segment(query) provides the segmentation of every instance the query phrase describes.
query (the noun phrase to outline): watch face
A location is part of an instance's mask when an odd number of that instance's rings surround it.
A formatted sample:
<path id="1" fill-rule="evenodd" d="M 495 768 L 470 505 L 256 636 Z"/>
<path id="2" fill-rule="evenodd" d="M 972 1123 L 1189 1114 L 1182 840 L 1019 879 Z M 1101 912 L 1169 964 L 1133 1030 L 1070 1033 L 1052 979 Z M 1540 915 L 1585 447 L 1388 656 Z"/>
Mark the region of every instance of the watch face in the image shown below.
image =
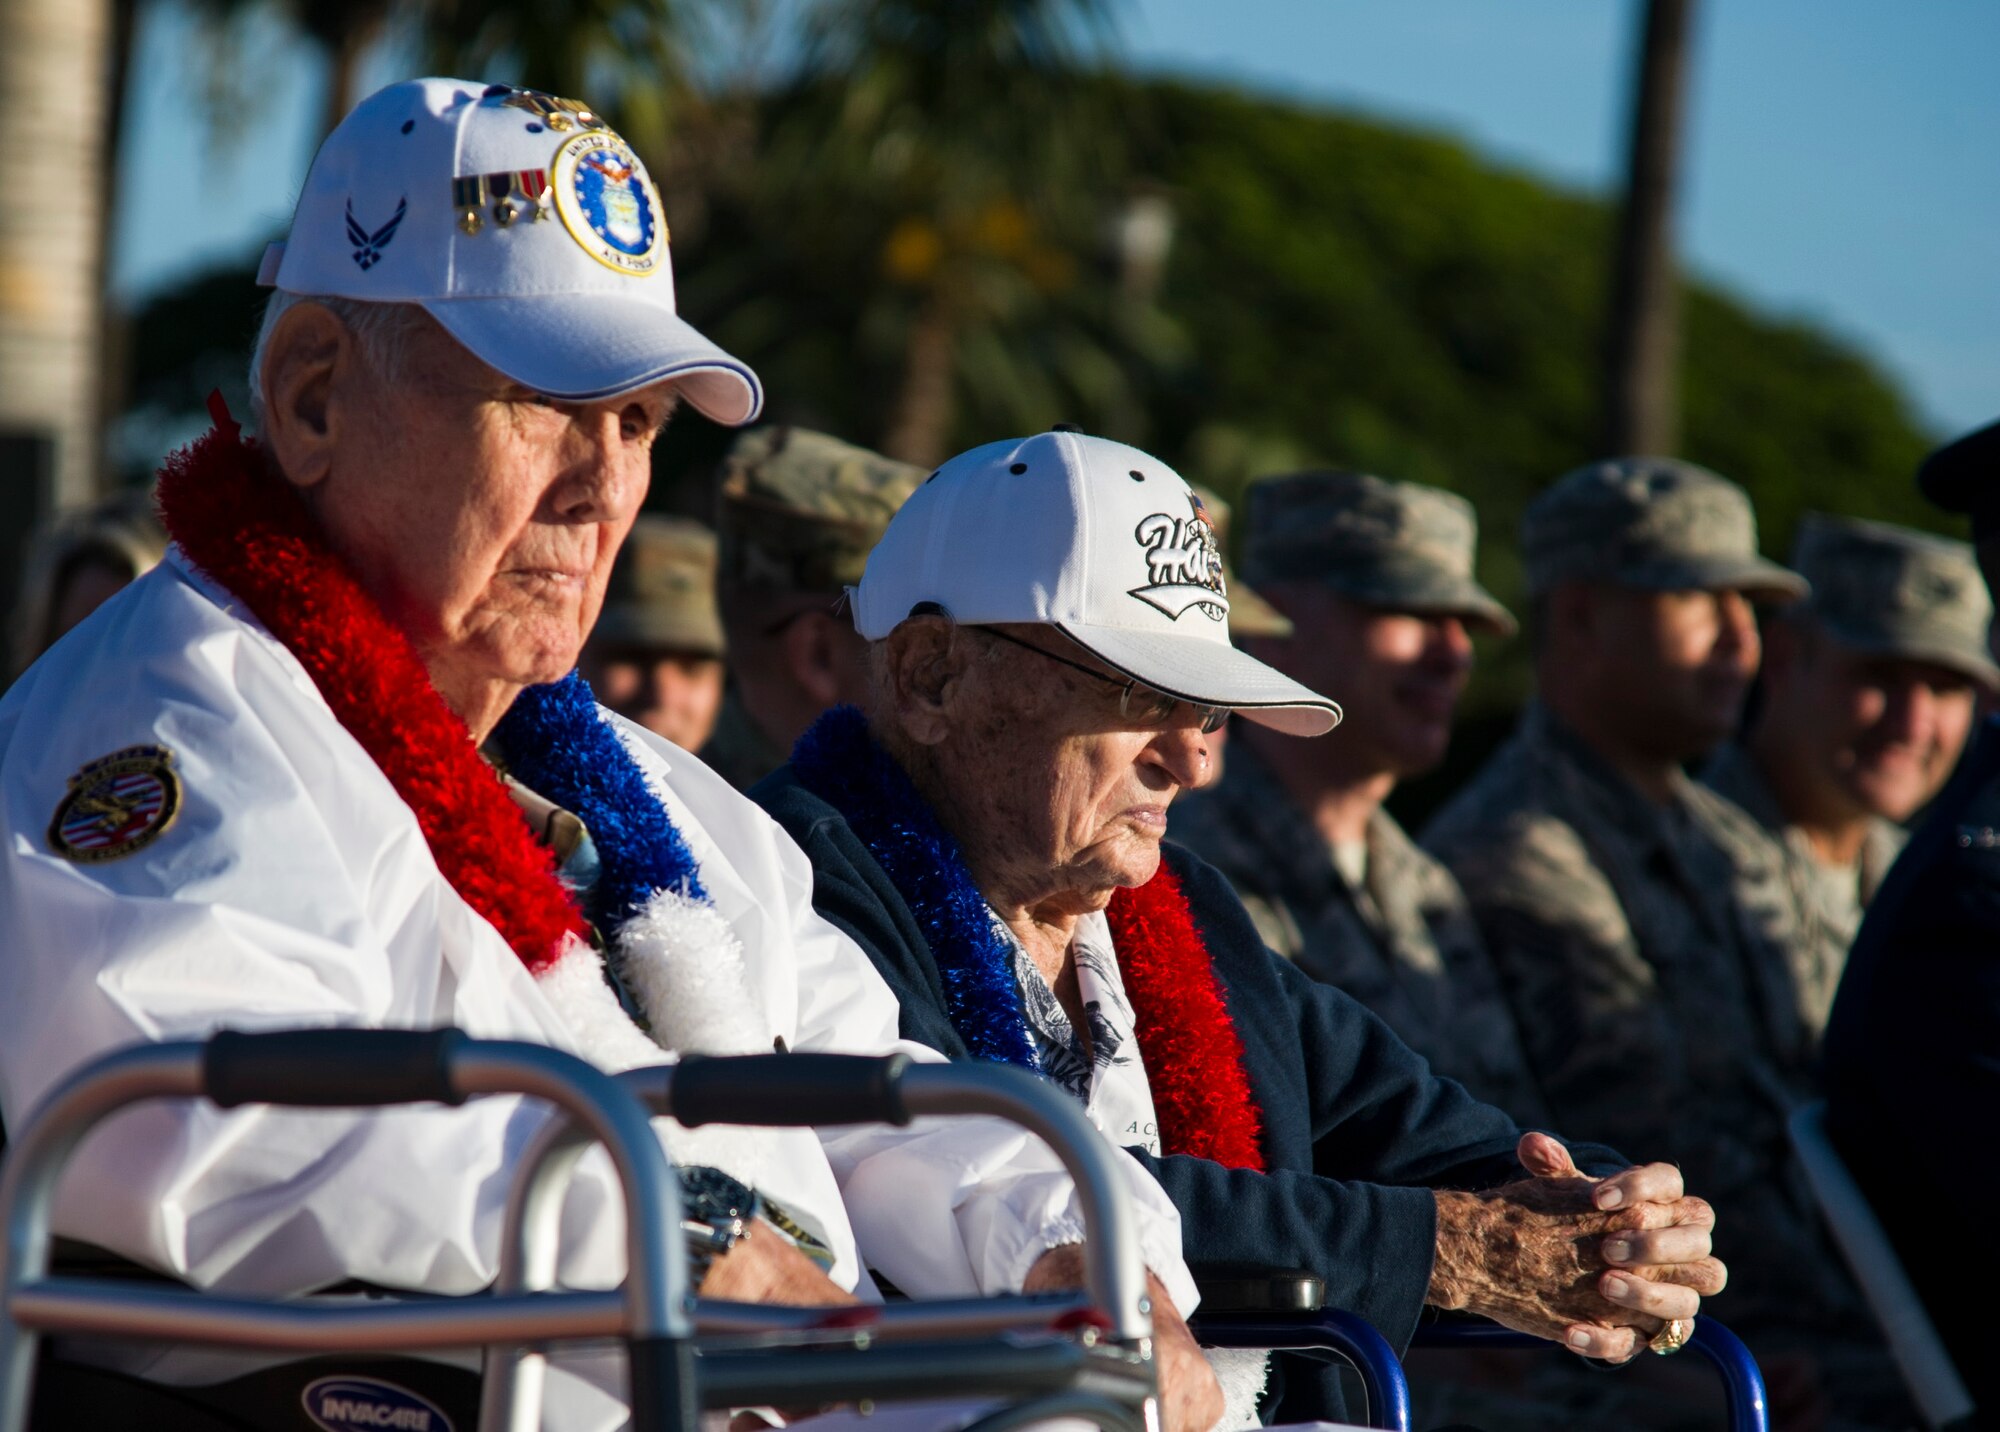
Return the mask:
<path id="1" fill-rule="evenodd" d="M 685 1217 L 716 1225 L 754 1216 L 757 1208 L 757 1196 L 751 1188 L 727 1173 L 707 1166 L 682 1166 L 677 1169 L 682 1187 Z"/>

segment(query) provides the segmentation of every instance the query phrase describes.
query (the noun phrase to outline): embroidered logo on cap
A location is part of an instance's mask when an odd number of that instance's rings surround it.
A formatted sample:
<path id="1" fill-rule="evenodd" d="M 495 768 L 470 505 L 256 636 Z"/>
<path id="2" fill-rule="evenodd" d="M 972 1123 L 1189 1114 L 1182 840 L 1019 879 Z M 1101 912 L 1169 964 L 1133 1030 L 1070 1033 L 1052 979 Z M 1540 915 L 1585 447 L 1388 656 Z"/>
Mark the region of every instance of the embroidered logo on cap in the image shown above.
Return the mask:
<path id="1" fill-rule="evenodd" d="M 667 235 L 657 195 L 637 156 L 625 142 L 607 130 L 576 133 L 559 148 L 550 169 L 556 210 L 571 234 L 587 252 L 607 266 L 632 275 L 650 275 L 661 266 Z"/>
<path id="2" fill-rule="evenodd" d="M 49 847 L 57 854 L 76 863 L 98 863 L 124 857 L 152 843 L 171 826 L 180 806 L 181 790 L 171 751 L 162 746 L 142 745 L 122 749 L 87 764 L 69 781 L 69 789 L 55 811 L 48 830 Z"/>
<path id="3" fill-rule="evenodd" d="M 1142 519 L 1134 530 L 1148 569 L 1149 584 L 1128 592 L 1176 620 L 1193 608 L 1212 620 L 1222 621 L 1228 609 L 1220 549 L 1212 523 L 1198 496 L 1188 493 L 1192 515 L 1182 518 L 1156 512 Z"/>
<path id="4" fill-rule="evenodd" d="M 371 232 L 358 221 L 353 211 L 351 198 L 347 201 L 346 218 L 346 231 L 348 239 L 355 247 L 351 257 L 365 273 L 381 259 L 381 252 L 392 240 L 407 211 L 407 201 L 405 196 L 399 202 L 393 215 L 379 228 Z"/>

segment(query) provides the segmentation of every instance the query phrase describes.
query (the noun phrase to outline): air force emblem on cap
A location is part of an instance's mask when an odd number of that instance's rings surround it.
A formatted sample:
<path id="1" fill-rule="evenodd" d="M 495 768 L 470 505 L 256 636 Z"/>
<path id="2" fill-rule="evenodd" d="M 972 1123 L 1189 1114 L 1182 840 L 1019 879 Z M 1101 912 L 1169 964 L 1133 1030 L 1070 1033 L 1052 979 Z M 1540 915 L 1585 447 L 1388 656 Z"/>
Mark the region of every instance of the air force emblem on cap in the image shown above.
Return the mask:
<path id="1" fill-rule="evenodd" d="M 142 745 L 119 750 L 85 765 L 70 779 L 69 788 L 54 812 L 48 831 L 49 846 L 57 854 L 76 863 L 98 863 L 126 856 L 152 843 L 172 825 L 180 804 L 181 790 L 171 751 L 162 746 Z"/>
<path id="2" fill-rule="evenodd" d="M 346 212 L 346 232 L 349 242 L 354 245 L 352 257 L 357 265 L 365 272 L 370 269 L 380 260 L 383 251 L 393 239 L 407 212 L 407 197 L 400 199 L 394 213 L 383 225 L 371 231 L 358 221 L 353 211 L 351 197 L 348 201 Z"/>
<path id="3" fill-rule="evenodd" d="M 559 147 L 550 170 L 556 210 L 574 239 L 599 262 L 624 273 L 641 276 L 656 272 L 662 265 L 667 236 L 658 197 L 638 157 L 624 141 L 606 129 L 575 133 Z"/>
<path id="4" fill-rule="evenodd" d="M 1188 493 L 1191 515 L 1181 519 L 1162 512 L 1144 517 L 1135 528 L 1135 537 L 1143 551 L 1149 575 L 1149 584 L 1128 592 L 1176 620 L 1193 608 L 1216 622 L 1225 618 L 1228 606 L 1219 545 L 1214 528 L 1198 496 Z"/>

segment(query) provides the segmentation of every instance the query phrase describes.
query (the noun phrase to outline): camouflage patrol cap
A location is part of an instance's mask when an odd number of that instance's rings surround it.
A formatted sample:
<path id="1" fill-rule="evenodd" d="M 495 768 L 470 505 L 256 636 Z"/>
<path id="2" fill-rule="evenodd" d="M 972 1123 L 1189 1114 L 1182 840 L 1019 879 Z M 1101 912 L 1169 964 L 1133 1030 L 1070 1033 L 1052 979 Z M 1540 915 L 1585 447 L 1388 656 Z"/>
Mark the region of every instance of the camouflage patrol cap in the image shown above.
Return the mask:
<path id="1" fill-rule="evenodd" d="M 1282 638 L 1291 636 L 1295 630 L 1292 621 L 1238 578 L 1226 557 L 1220 557 L 1223 581 L 1229 598 L 1229 624 L 1232 637 L 1244 636 Z M 1189 483 L 1190 488 L 1200 500 L 1214 530 L 1219 548 L 1226 552 L 1232 510 L 1231 505 L 1203 484 Z"/>
<path id="2" fill-rule="evenodd" d="M 651 647 L 721 657 L 727 648 L 715 597 L 716 537 L 707 527 L 693 520 L 642 514 L 636 521 L 615 562 L 593 639 L 604 644 Z"/>
<path id="3" fill-rule="evenodd" d="M 2000 688 L 2000 671 L 1989 655 L 1986 639 L 1994 608 L 1969 544 L 1886 524 L 1809 513 L 1801 522 L 1792 563 L 1813 587 L 1800 612 L 1816 619 L 1838 642 L 1864 652 L 1930 662 L 1963 674 L 1992 691 Z"/>
<path id="4" fill-rule="evenodd" d="M 1441 489 L 1348 471 L 1316 470 L 1255 480 L 1246 491 L 1248 526 L 1243 567 L 1255 582 L 1311 579 L 1358 601 L 1398 611 L 1454 616 L 1501 635 L 1512 635 L 1518 626 L 1509 611 L 1477 582 L 1473 572 L 1478 529 L 1474 510 L 1464 498 Z"/>
<path id="5" fill-rule="evenodd" d="M 927 476 L 925 470 L 813 431 L 779 425 L 752 429 L 736 439 L 725 459 L 718 512 L 720 581 L 726 585 L 814 593 L 833 593 L 859 582 L 869 553 L 907 497 Z"/>
<path id="6" fill-rule="evenodd" d="M 1568 473 L 1530 502 L 1521 523 L 1522 555 L 1530 592 L 1541 593 L 1564 581 L 1594 581 L 1649 590 L 1738 591 L 1775 600 L 1793 600 L 1804 596 L 1809 588 L 1799 575 L 1758 555 L 1754 512 L 1747 494 L 1736 484 L 1693 464 L 1667 458 L 1624 458 L 1594 463 Z"/>

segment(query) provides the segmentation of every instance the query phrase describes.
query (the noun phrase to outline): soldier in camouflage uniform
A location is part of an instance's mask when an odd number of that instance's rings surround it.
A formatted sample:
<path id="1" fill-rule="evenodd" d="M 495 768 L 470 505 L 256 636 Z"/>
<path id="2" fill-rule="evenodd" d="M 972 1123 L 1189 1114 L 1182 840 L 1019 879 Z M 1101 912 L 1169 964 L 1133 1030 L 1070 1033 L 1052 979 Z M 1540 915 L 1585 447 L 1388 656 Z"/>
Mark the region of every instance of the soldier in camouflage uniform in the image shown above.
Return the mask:
<path id="1" fill-rule="evenodd" d="M 1424 842 L 1460 879 L 1498 967 L 1545 1096 L 1560 1124 L 1625 1147 L 1663 1148 L 1728 1216 L 1715 1241 L 1732 1277 L 1717 1311 L 1785 1366 L 1802 1386 L 1862 1365 L 1822 1351 L 1873 1337 L 1788 1149 L 1786 1118 L 1811 1091 L 1811 1046 L 1786 956 L 1788 896 L 1767 842 L 1741 810 L 1683 775 L 1681 764 L 1712 752 L 1732 731 L 1760 655 L 1748 598 L 1798 599 L 1808 588 L 1796 574 L 1757 556 L 1753 510 L 1741 488 L 1689 463 L 1632 458 L 1573 471 L 1530 504 L 1521 527 L 1540 691 L 1512 737 L 1427 829 Z M 1844 1390 L 1826 1395 L 1845 1411 L 1854 1399 Z"/>
<path id="2" fill-rule="evenodd" d="M 1473 577 L 1476 519 L 1465 500 L 1441 490 L 1349 472 L 1319 471 L 1257 481 L 1248 489 L 1244 570 L 1292 620 L 1297 635 L 1246 642 L 1256 656 L 1303 683 L 1338 685 L 1347 712 L 1341 729 L 1327 741 L 1301 741 L 1260 727 L 1244 727 L 1225 779 L 1173 808 L 1170 833 L 1228 875 L 1271 948 L 1368 1005 L 1439 1070 L 1532 1127 L 1550 1122 L 1476 924 L 1451 873 L 1416 846 L 1382 804 L 1397 781 L 1434 767 L 1445 752 L 1452 711 L 1471 669 L 1470 628 L 1511 636 L 1515 620 Z"/>
<path id="3" fill-rule="evenodd" d="M 1757 707 L 1741 740 L 1728 745 L 1703 775 L 1706 782 L 1748 812 L 1769 836 L 1786 877 L 1798 933 L 1790 948 L 1805 1021 L 1815 1036 L 1822 1029 L 1861 916 L 1906 839 L 1901 823 L 1935 796 L 1955 767 L 1973 723 L 1977 691 L 2000 687 L 2000 675 L 1986 649 L 1993 607 L 1968 544 L 1876 523 L 1809 515 L 1801 525 L 1792 564 L 1812 584 L 1812 595 L 1768 624 Z"/>
<path id="4" fill-rule="evenodd" d="M 738 436 L 725 459 L 718 504 L 719 598 L 731 649 L 732 684 L 715 737 L 702 756 L 738 789 L 747 789 L 787 759 L 792 743 L 827 707 L 859 699 L 865 690 L 864 645 L 841 606 L 846 587 L 859 581 L 869 553 L 904 500 L 927 475 L 924 470 L 815 432 L 786 426 L 765 426 Z"/>

